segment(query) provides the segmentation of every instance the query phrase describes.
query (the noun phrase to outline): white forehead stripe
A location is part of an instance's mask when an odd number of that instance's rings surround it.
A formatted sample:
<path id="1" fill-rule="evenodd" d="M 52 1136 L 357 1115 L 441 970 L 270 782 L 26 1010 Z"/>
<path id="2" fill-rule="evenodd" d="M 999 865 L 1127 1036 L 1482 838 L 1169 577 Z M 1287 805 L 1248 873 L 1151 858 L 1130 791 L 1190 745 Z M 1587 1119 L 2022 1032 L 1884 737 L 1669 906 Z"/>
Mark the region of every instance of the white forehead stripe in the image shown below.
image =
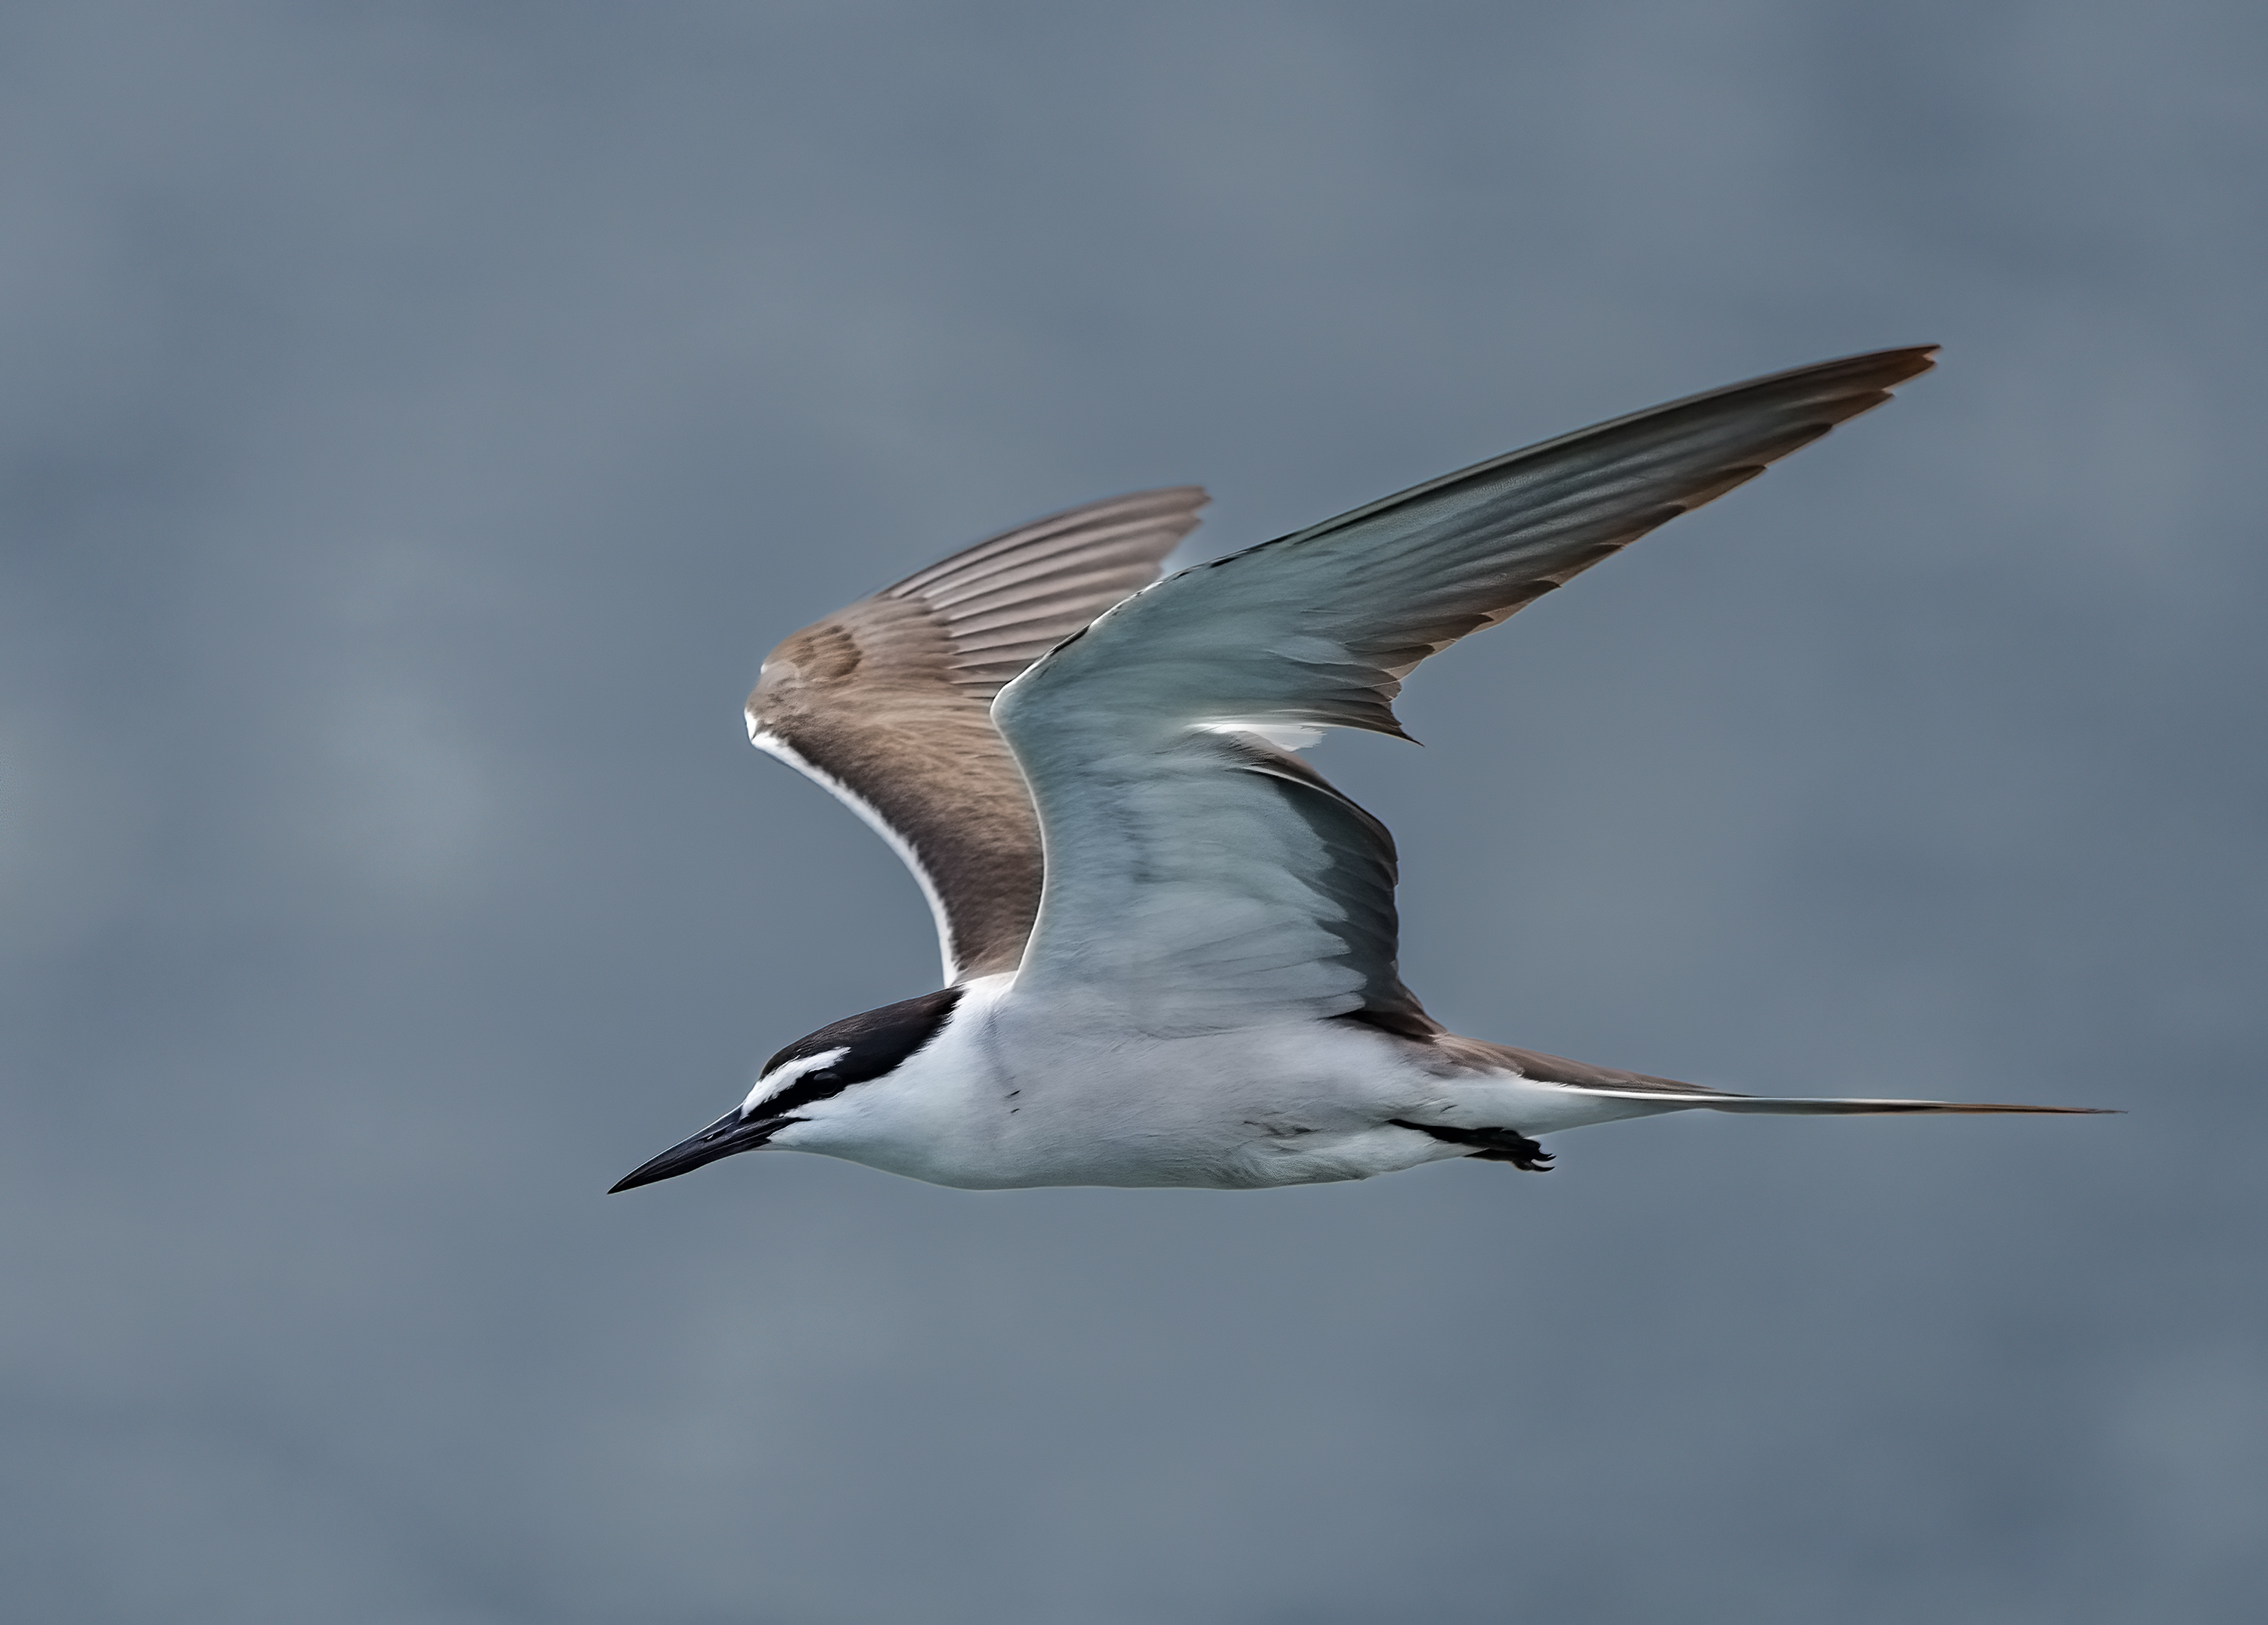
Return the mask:
<path id="1" fill-rule="evenodd" d="M 839 1046 L 821 1053 L 787 1062 L 762 1077 L 743 1104 L 744 1114 L 808 1074 L 831 1065 L 849 1053 L 849 1046 Z"/>

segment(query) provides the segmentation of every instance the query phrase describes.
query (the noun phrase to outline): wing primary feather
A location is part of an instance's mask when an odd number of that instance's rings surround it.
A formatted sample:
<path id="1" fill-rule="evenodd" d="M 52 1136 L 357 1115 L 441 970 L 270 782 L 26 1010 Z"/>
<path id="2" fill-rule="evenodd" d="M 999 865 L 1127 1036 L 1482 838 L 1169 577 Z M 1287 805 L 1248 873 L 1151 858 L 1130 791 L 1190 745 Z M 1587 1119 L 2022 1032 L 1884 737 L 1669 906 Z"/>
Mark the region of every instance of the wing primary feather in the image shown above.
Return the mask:
<path id="1" fill-rule="evenodd" d="M 1258 758 L 1239 741 L 1304 742 L 1328 728 L 1358 728 L 1405 737 L 1392 706 L 1404 678 L 1429 654 L 1513 614 L 1660 525 L 1752 479 L 1767 465 L 1889 398 L 1889 389 L 1932 366 L 1930 346 L 1830 360 L 1674 402 L 1460 469 L 1298 532 L 1179 572 L 1067 637 L 1000 691 L 992 713 L 1032 784 L 1049 850 L 1045 899 L 1019 986 L 1102 992 L 1137 1003 L 1153 1031 L 1197 1031 L 1269 1021 L 1350 1016 L 1414 1033 L 1431 1024 L 1396 971 L 1393 846 L 1373 820 L 1307 771 Z M 1212 951 L 1210 944 L 1269 941 L 1285 950 L 1304 946 L 1306 960 Z"/>

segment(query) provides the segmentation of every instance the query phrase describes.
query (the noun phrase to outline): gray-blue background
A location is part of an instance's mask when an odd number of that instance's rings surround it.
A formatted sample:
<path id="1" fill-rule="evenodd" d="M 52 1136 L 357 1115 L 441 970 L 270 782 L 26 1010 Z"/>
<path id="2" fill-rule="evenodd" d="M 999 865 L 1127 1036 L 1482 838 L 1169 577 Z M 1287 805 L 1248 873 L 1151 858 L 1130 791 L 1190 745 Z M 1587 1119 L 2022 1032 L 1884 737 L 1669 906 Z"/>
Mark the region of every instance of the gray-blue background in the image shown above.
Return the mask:
<path id="1" fill-rule="evenodd" d="M 2251 1621 L 2268 1590 L 2268 1356 L 2263 1356 L 2263 404 L 2268 23 L 2242 0 L 1584 4 L 130 4 L 20 0 L 0 16 L 3 885 L 4 889 L 5 1612 L 43 1623 L 1260 1625 L 1673 1621 L 1769 1625 Z M 1343 741 L 1322 761 L 1401 834 L 1410 981 L 1464 1030 L 1730 1087 L 2045 1100 L 2131 1107 L 2127 1118 L 2000 1123 L 1674 1120 L 1568 1136 L 1548 1180 L 1476 1163 L 1286 1193 L 947 1193 L 820 1159 L 757 1156 L 612 1200 L 607 1183 L 736 1100 L 762 1055 L 821 1023 L 933 985 L 925 909 L 874 838 L 742 739 L 738 702 L 777 637 L 957 543 L 1041 511 L 1149 484 L 1211 484 L 1206 551 L 1258 540 L 1517 443 L 1758 371 L 1918 340 L 1948 351 L 1897 403 L 1424 673 L 1405 708 L 1428 750 Z"/>

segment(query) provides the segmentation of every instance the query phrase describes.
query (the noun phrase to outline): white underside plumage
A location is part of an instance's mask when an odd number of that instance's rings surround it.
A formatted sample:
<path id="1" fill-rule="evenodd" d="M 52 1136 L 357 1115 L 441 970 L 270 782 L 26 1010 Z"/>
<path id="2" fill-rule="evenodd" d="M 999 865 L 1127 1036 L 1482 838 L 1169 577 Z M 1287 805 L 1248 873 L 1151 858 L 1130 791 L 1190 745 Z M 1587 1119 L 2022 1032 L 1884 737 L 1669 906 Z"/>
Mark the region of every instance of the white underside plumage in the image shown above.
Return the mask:
<path id="1" fill-rule="evenodd" d="M 1017 996 L 1012 974 L 975 979 L 936 1038 L 889 1075 L 806 1106 L 770 1142 L 777 1148 L 836 1156 L 935 1184 L 968 1188 L 1084 1186 L 1248 1188 L 1363 1178 L 1467 1153 L 1469 1149 L 1393 1124 L 1393 1119 L 1455 1128 L 1511 1128 L 1529 1136 L 1704 1104 L 1602 1095 L 1501 1072 L 1424 1061 L 1422 1047 L 1354 1023 L 1305 1021 L 1206 1035 L 1162 1038 Z"/>

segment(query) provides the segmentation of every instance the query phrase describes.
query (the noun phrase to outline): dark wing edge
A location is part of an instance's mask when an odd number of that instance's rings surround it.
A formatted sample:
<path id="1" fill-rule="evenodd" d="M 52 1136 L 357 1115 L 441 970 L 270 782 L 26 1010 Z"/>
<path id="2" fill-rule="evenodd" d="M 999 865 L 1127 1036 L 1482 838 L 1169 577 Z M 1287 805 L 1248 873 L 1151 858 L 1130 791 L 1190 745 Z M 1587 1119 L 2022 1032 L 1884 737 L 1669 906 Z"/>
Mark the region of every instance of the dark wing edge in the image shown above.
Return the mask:
<path id="1" fill-rule="evenodd" d="M 1245 735 L 1224 737 L 1213 748 L 1240 755 L 1244 770 L 1272 780 L 1288 806 L 1316 838 L 1324 868 L 1310 883 L 1334 905 L 1328 917 L 1316 923 L 1342 946 L 1336 957 L 1361 973 L 1360 1004 L 1350 1016 L 1405 1037 L 1429 1039 L 1443 1030 L 1400 979 L 1398 961 L 1398 851 L 1387 826 L 1298 757 Z"/>
<path id="2" fill-rule="evenodd" d="M 1895 387 L 1933 368 L 1936 346 L 1925 344 L 1835 359 L 1705 392 L 1519 449 L 1425 483 L 1290 535 L 1179 572 L 1138 615 L 1150 659 L 1186 661 L 1201 652 L 1180 647 L 1162 619 L 1179 584 L 1217 571 L 1203 589 L 1220 602 L 1238 595 L 1227 579 L 1250 572 L 1308 588 L 1298 629 L 1341 645 L 1340 658 L 1322 662 L 1270 647 L 1232 676 L 1246 679 L 1217 696 L 1222 714 L 1270 720 L 1279 728 L 1352 728 L 1406 738 L 1391 709 L 1403 678 L 1422 661 L 1474 632 L 1497 624 L 1657 528 L 1732 491 L 1847 420 L 1888 402 Z M 1124 610 L 1107 623 L 1113 632 L 1133 630 Z M 1045 664 L 1020 690 L 1050 680 Z"/>
<path id="3" fill-rule="evenodd" d="M 1001 686 L 1113 604 L 1157 580 L 1162 559 L 1197 526 L 1206 492 L 1186 486 L 1132 493 L 1051 514 L 978 543 L 792 635 L 770 653 L 746 707 L 751 741 L 827 788 L 884 837 L 909 867 L 933 909 L 947 983 L 1015 968 L 1036 912 L 1043 874 L 1038 826 L 1021 771 L 990 719 L 989 704 Z"/>
<path id="4" fill-rule="evenodd" d="M 1393 636 L 1366 639 L 1359 651 L 1381 675 L 1369 705 L 1335 725 L 1366 728 L 1406 738 L 1390 708 L 1404 677 L 1422 661 L 1474 632 L 1497 624 L 1665 523 L 1725 495 L 1846 421 L 1888 402 L 1895 387 L 1934 368 L 1937 345 L 1923 345 L 1863 354 L 1796 368 L 1683 398 L 1536 444 L 1444 476 L 1255 549 L 1293 548 L 1344 538 L 1373 546 L 1397 530 L 1454 554 L 1427 604 Z M 1505 533 L 1514 544 L 1494 558 L 1486 556 L 1486 541 Z"/>

